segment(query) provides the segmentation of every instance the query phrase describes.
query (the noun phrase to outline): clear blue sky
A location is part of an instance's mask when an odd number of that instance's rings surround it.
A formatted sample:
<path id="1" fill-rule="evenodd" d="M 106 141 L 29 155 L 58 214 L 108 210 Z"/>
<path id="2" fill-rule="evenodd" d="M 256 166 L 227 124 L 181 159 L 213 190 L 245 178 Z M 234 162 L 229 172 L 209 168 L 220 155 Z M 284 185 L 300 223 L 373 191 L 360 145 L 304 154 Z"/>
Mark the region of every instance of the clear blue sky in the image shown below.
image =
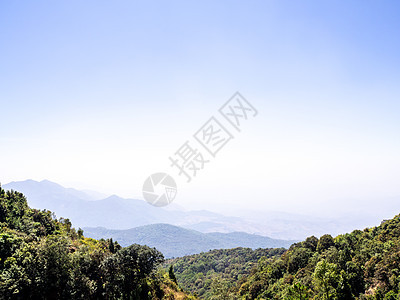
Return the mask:
<path id="1" fill-rule="evenodd" d="M 3 1 L 0 5 L 0 183 L 31 178 L 52 180 L 68 186 L 85 187 L 131 197 L 139 197 L 143 180 L 153 172 L 168 170 L 168 158 L 236 91 L 240 91 L 260 112 L 223 152 L 189 186 L 181 183 L 177 203 L 191 207 L 211 209 L 224 206 L 228 200 L 233 207 L 254 206 L 280 210 L 316 207 L 328 210 L 333 201 L 359 203 L 368 198 L 400 196 L 400 67 L 400 3 L 395 1 L 59 1 Z"/>

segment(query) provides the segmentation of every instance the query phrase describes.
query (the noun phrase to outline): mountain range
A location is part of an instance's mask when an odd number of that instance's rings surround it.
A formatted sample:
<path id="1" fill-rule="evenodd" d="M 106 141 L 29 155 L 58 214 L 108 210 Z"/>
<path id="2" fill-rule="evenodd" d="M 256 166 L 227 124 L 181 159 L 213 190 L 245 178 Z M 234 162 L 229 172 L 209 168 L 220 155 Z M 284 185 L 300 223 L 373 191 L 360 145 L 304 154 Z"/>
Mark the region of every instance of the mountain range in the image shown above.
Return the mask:
<path id="1" fill-rule="evenodd" d="M 3 186 L 4 189 L 11 189 L 20 191 L 27 196 L 28 203 L 31 207 L 39 209 L 46 209 L 55 213 L 57 217 L 69 216 L 69 218 L 76 227 L 102 227 L 114 229 L 128 229 L 140 226 L 158 223 L 165 223 L 192 229 L 202 228 L 202 232 L 227 232 L 242 231 L 254 233 L 258 230 L 256 226 L 245 222 L 241 219 L 236 217 L 230 217 L 204 210 L 192 211 L 187 211 L 173 205 L 163 208 L 155 207 L 142 200 L 132 199 L 125 199 L 118 196 L 114 195 L 101 199 L 96 199 L 86 192 L 70 188 L 66 188 L 56 183 L 46 180 L 38 182 L 33 180 L 25 180 L 27 181 L 12 182 Z"/>
<path id="2" fill-rule="evenodd" d="M 97 239 L 106 239 L 111 238 L 119 242 L 123 247 L 135 243 L 156 248 L 162 252 L 166 258 L 177 257 L 204 252 L 215 249 L 227 249 L 239 247 L 255 248 L 288 248 L 294 241 L 273 239 L 266 237 L 242 232 L 222 233 L 215 232 L 213 233 L 203 233 L 193 230 L 167 224 L 153 224 L 125 230 L 112 230 L 100 227 L 92 228 L 83 228 L 85 236 Z"/>
<path id="3" fill-rule="evenodd" d="M 38 209 L 46 209 L 52 211 L 58 218 L 68 216 L 74 227 L 83 228 L 86 236 L 98 239 L 112 238 L 123 246 L 127 246 L 135 243 L 158 248 L 167 258 L 176 257 L 208 251 L 214 249 L 224 249 L 237 247 L 260 248 L 282 247 L 287 248 L 295 241 L 291 240 L 277 239 L 245 232 L 245 230 L 256 230 L 256 228 L 237 217 L 230 217 L 204 210 L 196 211 L 186 211 L 176 206 L 165 208 L 154 207 L 142 200 L 132 199 L 125 199 L 114 195 L 98 200 L 100 194 L 92 191 L 82 191 L 70 188 L 65 188 L 58 184 L 47 180 L 40 181 L 26 180 L 27 181 L 14 182 L 4 185 L 4 189 L 21 191 L 26 197 L 30 207 Z M 190 227 L 200 227 L 207 232 L 202 232 L 191 229 Z"/>
<path id="4" fill-rule="evenodd" d="M 292 214 L 281 212 L 262 211 L 255 209 L 247 211 L 242 211 L 240 217 L 234 216 L 228 216 L 206 210 L 187 210 L 173 203 L 166 207 L 154 207 L 142 200 L 122 198 L 116 195 L 109 196 L 93 191 L 84 191 L 71 188 L 66 188 L 56 183 L 46 180 L 40 181 L 27 180 L 12 182 L 4 185 L 3 189 L 11 189 L 23 192 L 27 197 L 29 205 L 34 208 L 51 210 L 58 217 L 68 216 L 75 227 L 101 227 L 116 230 L 126 230 L 142 226 L 162 223 L 181 227 L 204 233 L 218 232 L 223 233 L 242 232 L 264 236 L 276 239 L 293 240 L 300 240 L 312 235 L 318 236 L 327 233 L 334 235 L 349 232 L 354 228 L 359 228 L 377 225 L 380 219 L 385 218 L 382 213 L 378 215 L 373 212 L 361 212 L 362 207 L 355 213 L 337 216 L 333 219 L 315 215 Z"/>

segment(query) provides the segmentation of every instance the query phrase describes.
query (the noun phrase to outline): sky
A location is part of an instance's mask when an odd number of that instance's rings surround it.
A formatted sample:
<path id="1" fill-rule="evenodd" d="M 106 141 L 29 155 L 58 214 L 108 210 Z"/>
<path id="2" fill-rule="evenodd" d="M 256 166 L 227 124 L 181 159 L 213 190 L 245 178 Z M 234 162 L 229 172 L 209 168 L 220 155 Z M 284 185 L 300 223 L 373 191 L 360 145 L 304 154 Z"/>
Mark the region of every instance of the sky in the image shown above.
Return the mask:
<path id="1" fill-rule="evenodd" d="M 67 186 L 140 199 L 144 180 L 153 173 L 166 172 L 174 178 L 179 188 L 174 202 L 189 209 L 203 209 L 232 213 L 247 209 L 282 211 L 310 214 L 330 215 L 363 209 L 373 211 L 387 204 L 389 217 L 400 212 L 400 67 L 400 4 L 395 1 L 79 1 L 1 1 L 0 6 L 0 183 L 29 179 L 40 180 L 47 179 Z M 214 115 L 234 137 L 188 182 L 168 160 L 187 141 L 206 157 L 206 153 L 192 136 Z M 217 111 L 238 91 L 259 113 L 244 122 L 239 133 Z"/>

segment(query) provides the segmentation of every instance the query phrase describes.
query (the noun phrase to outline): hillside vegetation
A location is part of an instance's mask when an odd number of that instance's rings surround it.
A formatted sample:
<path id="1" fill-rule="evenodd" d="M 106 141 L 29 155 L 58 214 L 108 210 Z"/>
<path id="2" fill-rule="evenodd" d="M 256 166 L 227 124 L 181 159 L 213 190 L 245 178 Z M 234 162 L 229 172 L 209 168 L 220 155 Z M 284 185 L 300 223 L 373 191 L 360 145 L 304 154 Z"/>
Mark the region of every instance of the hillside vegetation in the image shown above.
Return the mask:
<path id="1" fill-rule="evenodd" d="M 313 236 L 293 245 L 281 255 L 270 255 L 280 253 L 265 252 L 255 265 L 251 250 L 242 249 L 222 251 L 214 251 L 197 255 L 180 258 L 170 262 L 174 264 L 175 273 L 179 283 L 202 297 L 206 299 L 335 299 L 349 300 L 354 299 L 372 299 L 379 300 L 400 299 L 400 215 L 385 221 L 379 226 L 362 230 L 356 230 L 351 233 L 340 235 L 335 238 L 329 235 L 323 235 L 319 239 Z M 247 268 L 256 265 L 252 271 Z"/>
<path id="2" fill-rule="evenodd" d="M 308 237 L 305 241 L 292 245 L 288 251 L 278 258 L 261 259 L 255 272 L 243 282 L 239 282 L 236 287 L 236 295 L 249 299 L 386 299 L 399 299 L 400 269 L 400 215 L 386 221 L 379 226 L 362 230 L 356 230 L 351 233 L 340 235 L 333 239 L 330 235 L 323 235 L 319 240 L 315 237 Z"/>
<path id="3" fill-rule="evenodd" d="M 285 249 L 281 248 L 273 249 L 261 249 L 253 250 L 249 248 L 236 248 L 234 249 L 228 249 L 214 250 L 199 254 L 187 256 L 180 258 L 168 260 L 166 263 L 167 266 L 172 266 L 179 284 L 185 289 L 201 297 L 206 299 L 218 296 L 233 297 L 231 291 L 237 281 L 242 279 L 246 276 L 250 274 L 251 270 L 256 266 L 260 258 L 268 258 L 278 256 L 284 253 Z"/>
<path id="4" fill-rule="evenodd" d="M 170 280 L 167 275 L 156 271 L 157 267 L 164 261 L 163 255 L 156 249 L 135 244 L 124 248 L 111 240 L 97 240 L 84 237 L 82 230 L 75 230 L 68 219 L 55 219 L 50 211 L 30 209 L 23 194 L 12 191 L 6 191 L 0 188 L 0 299 L 153 299 L 189 299 L 193 298 L 179 291 L 175 283 Z"/>

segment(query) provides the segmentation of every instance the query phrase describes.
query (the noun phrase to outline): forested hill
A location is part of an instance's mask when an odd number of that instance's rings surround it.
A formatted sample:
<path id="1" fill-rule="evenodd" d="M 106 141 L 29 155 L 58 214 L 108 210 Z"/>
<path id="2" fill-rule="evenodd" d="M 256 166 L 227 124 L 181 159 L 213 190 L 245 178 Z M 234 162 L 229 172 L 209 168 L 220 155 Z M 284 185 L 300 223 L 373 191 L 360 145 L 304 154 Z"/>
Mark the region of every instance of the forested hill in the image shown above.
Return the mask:
<path id="1" fill-rule="evenodd" d="M 173 266 L 174 272 L 180 286 L 202 298 L 209 299 L 230 299 L 235 296 L 232 291 L 238 282 L 246 278 L 255 267 L 260 259 L 264 259 L 279 256 L 285 252 L 285 248 L 265 249 L 236 248 L 232 249 L 220 249 L 174 259 L 166 260 L 167 267 Z"/>
<path id="2" fill-rule="evenodd" d="M 257 271 L 244 282 L 236 286 L 236 294 L 247 298 L 282 299 L 384 299 L 400 299 L 400 215 L 392 219 L 384 221 L 380 226 L 359 230 L 333 238 L 329 235 L 325 235 L 320 238 L 310 237 L 304 241 L 293 245 L 285 254 L 278 258 L 263 260 L 258 266 Z"/>
<path id="3" fill-rule="evenodd" d="M 163 255 L 156 249 L 136 244 L 123 248 L 111 240 L 97 240 L 84 237 L 82 230 L 75 230 L 68 219 L 54 219 L 50 211 L 41 211 L 29 208 L 23 194 L 12 191 L 6 191 L 0 188 L 0 299 L 153 299 L 193 299 L 178 290 L 176 284 L 166 275 L 155 270 L 164 260 Z"/>
<path id="4" fill-rule="evenodd" d="M 294 244 L 283 255 L 268 257 L 271 252 L 266 253 L 250 273 L 249 270 L 232 267 L 237 261 L 244 267 L 247 262 L 240 262 L 242 257 L 253 253 L 248 250 L 237 250 L 236 253 L 231 250 L 223 252 L 214 251 L 207 253 L 177 259 L 171 262 L 175 264 L 175 273 L 179 283 L 200 294 L 206 299 L 340 299 L 344 300 L 359 299 L 400 299 L 400 215 L 390 220 L 386 220 L 379 226 L 362 230 L 356 230 L 351 233 L 340 235 L 334 238 L 329 235 L 323 235 L 319 239 L 312 236 L 301 242 Z M 240 278 L 242 274 L 247 272 L 251 274 Z"/>

